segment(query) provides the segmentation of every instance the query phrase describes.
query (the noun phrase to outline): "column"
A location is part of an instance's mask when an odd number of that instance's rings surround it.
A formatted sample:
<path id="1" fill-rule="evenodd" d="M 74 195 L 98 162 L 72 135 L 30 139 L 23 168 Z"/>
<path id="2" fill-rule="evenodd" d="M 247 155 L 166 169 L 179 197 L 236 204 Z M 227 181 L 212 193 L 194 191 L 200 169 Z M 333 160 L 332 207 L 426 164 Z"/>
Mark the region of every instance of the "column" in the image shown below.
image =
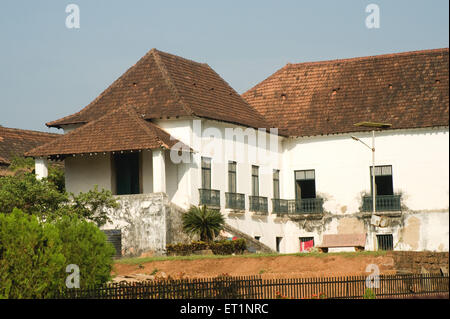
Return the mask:
<path id="1" fill-rule="evenodd" d="M 47 159 L 43 158 L 35 158 L 35 174 L 37 179 L 40 180 L 43 178 L 46 178 L 48 175 L 48 163 Z"/>
<path id="2" fill-rule="evenodd" d="M 152 150 L 152 154 L 153 176 L 153 192 L 156 193 L 161 192 L 166 193 L 166 183 L 165 160 L 165 151 L 162 149 L 157 149 Z"/>

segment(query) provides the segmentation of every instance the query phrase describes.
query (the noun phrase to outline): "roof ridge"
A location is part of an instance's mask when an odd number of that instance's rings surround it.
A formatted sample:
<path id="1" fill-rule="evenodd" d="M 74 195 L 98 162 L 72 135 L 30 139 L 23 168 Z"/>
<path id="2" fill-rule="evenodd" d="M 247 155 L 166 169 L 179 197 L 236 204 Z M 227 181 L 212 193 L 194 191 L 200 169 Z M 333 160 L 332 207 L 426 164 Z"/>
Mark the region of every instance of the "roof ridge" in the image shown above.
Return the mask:
<path id="1" fill-rule="evenodd" d="M 224 79 L 211 67 L 206 63 L 203 65 L 210 69 L 213 73 L 217 75 L 220 80 L 230 89 L 231 89 L 233 93 L 234 93 L 247 105 L 259 115 L 264 122 L 266 124 L 270 126 L 270 124 L 264 116 L 244 99 L 241 94 L 240 94 Z"/>
<path id="2" fill-rule="evenodd" d="M 404 56 L 422 54 L 441 52 L 448 52 L 450 48 L 439 48 L 435 49 L 417 50 L 403 52 L 389 53 L 373 55 L 358 57 L 342 58 L 326 60 L 294 63 L 287 63 L 282 69 L 300 65 L 305 66 L 310 65 L 329 64 L 341 62 L 345 62 L 358 61 L 376 59 Z"/>
<path id="3" fill-rule="evenodd" d="M 123 107 L 128 114 L 137 124 L 147 132 L 154 135 L 161 145 L 162 145 L 168 149 L 169 149 L 169 146 L 163 141 L 162 140 L 157 133 L 156 130 L 151 130 L 154 128 L 151 128 L 147 125 L 146 124 L 144 119 L 140 118 L 139 117 L 135 109 L 132 107 L 123 106 Z"/>
<path id="4" fill-rule="evenodd" d="M 39 131 L 26 129 L 14 128 L 1 126 L 0 129 L 0 131 L 3 130 L 11 131 L 19 133 L 25 133 L 37 135 L 53 135 L 57 136 L 62 134 L 55 133 Z"/>
<path id="5" fill-rule="evenodd" d="M 50 127 L 54 125 L 51 123 L 59 122 L 63 121 L 68 118 L 83 114 L 85 112 L 95 105 L 95 103 L 99 100 L 104 96 L 118 84 L 119 84 L 126 75 L 138 64 L 146 60 L 147 57 L 152 54 L 155 49 L 154 48 L 149 51 L 143 56 L 135 63 L 131 66 L 115 80 L 104 90 L 92 101 L 87 105 L 79 111 L 56 120 L 49 122 L 45 124 Z M 80 121 L 76 123 L 85 123 L 84 121 Z"/>
<path id="6" fill-rule="evenodd" d="M 188 114 L 193 115 L 195 114 L 191 107 L 184 101 L 181 95 L 178 91 L 175 84 L 173 82 L 165 65 L 161 59 L 159 55 L 160 52 L 156 49 L 152 49 L 151 52 L 152 53 L 157 66 L 162 75 L 162 76 L 169 88 L 171 92 L 180 103 L 184 111 Z"/>

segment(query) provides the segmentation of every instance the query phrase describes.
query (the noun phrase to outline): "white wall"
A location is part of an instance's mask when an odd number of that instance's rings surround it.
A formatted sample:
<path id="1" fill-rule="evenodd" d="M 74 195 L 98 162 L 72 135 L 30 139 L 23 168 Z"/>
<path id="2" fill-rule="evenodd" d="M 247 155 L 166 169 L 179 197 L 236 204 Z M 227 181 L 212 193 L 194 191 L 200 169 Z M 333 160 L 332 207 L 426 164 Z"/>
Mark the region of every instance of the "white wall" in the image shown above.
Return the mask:
<path id="1" fill-rule="evenodd" d="M 66 188 L 68 192 L 72 192 L 75 194 L 82 192 L 86 192 L 98 185 L 99 190 L 103 189 L 112 191 L 111 165 L 110 154 L 104 154 L 106 155 L 101 154 L 89 156 L 89 155 L 70 157 L 65 158 L 65 178 Z"/>
<path id="2" fill-rule="evenodd" d="M 316 175 L 316 189 L 318 194 L 326 198 L 325 209 L 333 213 L 353 213 L 358 211 L 361 199 L 360 192 L 370 193 L 370 168 L 372 164 L 371 151 L 360 143 L 351 139 L 351 135 L 355 135 L 371 146 L 371 133 L 353 133 L 330 136 L 290 139 L 286 142 L 287 156 L 285 172 L 288 176 L 286 194 L 287 198 L 294 198 L 294 170 L 315 169 Z M 394 192 L 401 192 L 404 204 L 411 210 L 448 210 L 449 204 L 449 188 L 448 184 L 449 176 L 449 141 L 448 128 L 441 129 L 423 129 L 376 132 L 375 144 L 376 152 L 375 165 L 392 165 L 393 175 Z"/>

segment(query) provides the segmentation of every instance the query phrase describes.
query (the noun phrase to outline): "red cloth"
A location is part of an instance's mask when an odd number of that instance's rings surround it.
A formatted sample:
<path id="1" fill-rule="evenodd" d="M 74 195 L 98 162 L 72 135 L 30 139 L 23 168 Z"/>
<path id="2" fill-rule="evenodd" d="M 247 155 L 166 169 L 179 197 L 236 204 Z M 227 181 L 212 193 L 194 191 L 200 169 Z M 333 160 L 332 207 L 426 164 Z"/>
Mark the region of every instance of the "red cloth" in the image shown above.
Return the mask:
<path id="1" fill-rule="evenodd" d="M 310 241 L 301 242 L 300 245 L 300 250 L 301 252 L 306 251 L 308 251 L 313 248 L 314 244 L 314 241 L 312 240 L 308 240 Z"/>

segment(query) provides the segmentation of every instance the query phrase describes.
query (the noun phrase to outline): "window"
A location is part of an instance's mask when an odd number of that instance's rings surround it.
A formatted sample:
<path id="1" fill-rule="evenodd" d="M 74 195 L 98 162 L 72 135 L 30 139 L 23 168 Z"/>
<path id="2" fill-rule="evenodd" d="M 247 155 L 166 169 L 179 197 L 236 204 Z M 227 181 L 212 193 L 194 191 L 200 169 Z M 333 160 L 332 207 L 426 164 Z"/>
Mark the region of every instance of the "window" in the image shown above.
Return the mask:
<path id="1" fill-rule="evenodd" d="M 114 168 L 116 195 L 140 194 L 140 181 L 139 174 L 140 176 L 139 161 L 139 153 L 125 153 L 123 154 L 114 154 L 113 160 L 114 162 Z"/>
<path id="2" fill-rule="evenodd" d="M 236 181 L 236 162 L 230 161 L 228 164 L 228 189 L 229 193 L 235 193 L 237 192 Z"/>
<path id="3" fill-rule="evenodd" d="M 280 252 L 280 248 L 282 239 L 282 237 L 276 237 L 276 251 L 279 252 Z"/>
<path id="4" fill-rule="evenodd" d="M 392 170 L 392 166 L 391 165 L 387 166 L 375 166 L 375 184 L 376 186 L 375 191 L 377 195 L 393 195 L 393 187 Z M 373 182 L 372 167 L 370 167 L 371 192 L 372 192 Z"/>
<path id="5" fill-rule="evenodd" d="M 273 173 L 273 198 L 275 199 L 279 199 L 280 197 L 280 190 L 279 175 L 280 171 L 278 170 L 274 170 Z"/>
<path id="6" fill-rule="evenodd" d="M 311 249 L 314 247 L 314 237 L 301 237 L 299 238 L 300 244 L 300 250 L 301 252 L 310 250 Z"/>
<path id="7" fill-rule="evenodd" d="M 252 195 L 255 196 L 259 196 L 259 167 L 257 166 L 252 166 Z"/>
<path id="8" fill-rule="evenodd" d="M 377 237 L 378 250 L 393 250 L 393 238 L 392 234 L 384 234 L 382 235 L 376 235 Z"/>
<path id="9" fill-rule="evenodd" d="M 297 200 L 301 199 L 316 198 L 315 172 L 314 170 L 303 170 L 299 171 L 295 171 L 295 194 Z"/>
<path id="10" fill-rule="evenodd" d="M 204 157 L 203 156 L 201 160 L 202 182 L 202 188 L 205 189 L 211 189 L 211 158 Z"/>
<path id="11" fill-rule="evenodd" d="M 254 236 L 255 240 L 260 241 L 261 236 Z"/>

